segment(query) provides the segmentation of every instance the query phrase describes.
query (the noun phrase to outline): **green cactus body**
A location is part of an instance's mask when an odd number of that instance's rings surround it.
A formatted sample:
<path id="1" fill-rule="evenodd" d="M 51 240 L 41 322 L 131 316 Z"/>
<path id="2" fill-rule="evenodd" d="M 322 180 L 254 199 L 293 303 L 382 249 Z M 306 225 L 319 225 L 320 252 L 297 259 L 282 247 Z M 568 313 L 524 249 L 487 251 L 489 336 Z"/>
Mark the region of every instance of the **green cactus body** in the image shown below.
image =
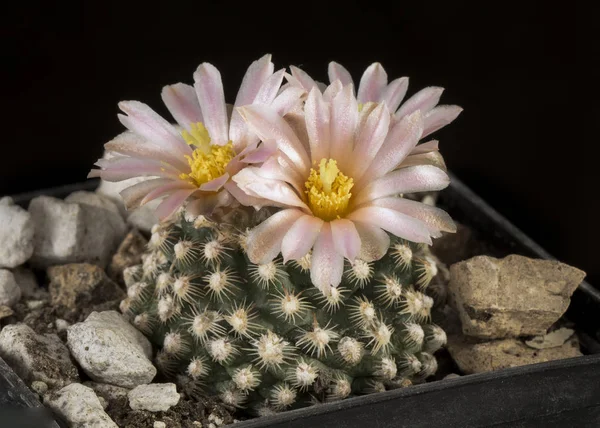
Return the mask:
<path id="1" fill-rule="evenodd" d="M 310 281 L 310 256 L 285 264 L 279 259 L 264 265 L 251 264 L 244 251 L 244 237 L 225 225 L 218 226 L 200 217 L 194 220 L 182 216 L 178 222 L 161 226 L 154 231 L 143 265 L 127 269 L 128 298 L 122 302 L 121 309 L 138 329 L 145 333 L 160 349 L 156 357 L 157 367 L 167 375 L 183 375 L 203 393 L 219 397 L 227 405 L 246 408 L 259 415 L 405 386 L 422 380 L 436 371 L 437 365 L 433 353 L 445 344 L 446 335 L 441 328 L 429 322 L 433 300 L 424 291 L 438 269 L 423 247 L 394 238 L 386 256 L 371 264 L 357 259 L 353 266 L 346 262 L 342 283 L 337 288 L 318 290 Z"/>

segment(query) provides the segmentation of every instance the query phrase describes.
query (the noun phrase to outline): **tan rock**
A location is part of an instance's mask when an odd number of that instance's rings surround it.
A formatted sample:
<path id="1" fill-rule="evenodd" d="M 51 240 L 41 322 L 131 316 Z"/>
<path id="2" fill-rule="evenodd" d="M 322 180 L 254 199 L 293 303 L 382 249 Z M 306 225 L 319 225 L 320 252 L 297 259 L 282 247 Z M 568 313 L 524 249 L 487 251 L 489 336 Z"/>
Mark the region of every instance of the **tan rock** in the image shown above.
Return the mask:
<path id="1" fill-rule="evenodd" d="M 549 260 L 533 259 L 517 255 L 511 255 L 501 259 L 485 256 L 478 256 L 451 266 L 449 289 L 451 301 L 459 313 L 464 334 L 481 338 L 498 338 L 539 335 L 546 333 L 547 329 L 563 315 L 569 305 L 570 297 L 585 276 L 585 272 L 557 261 Z"/>
<path id="2" fill-rule="evenodd" d="M 120 300 L 125 297 L 125 291 L 106 276 L 104 270 L 93 264 L 79 263 L 81 264 L 70 264 L 50 267 L 47 271 L 50 280 L 49 289 L 52 304 L 56 309 L 58 315 L 68 320 L 73 320 L 78 317 L 72 314 L 80 312 L 82 308 L 89 308 Z"/>
<path id="3" fill-rule="evenodd" d="M 124 239 L 113 257 L 108 269 L 108 275 L 114 280 L 120 283 L 124 283 L 123 274 L 124 269 L 133 266 L 141 264 L 142 260 L 141 256 L 146 250 L 148 241 L 146 239 L 141 233 L 136 230 L 131 230 Z"/>
<path id="4" fill-rule="evenodd" d="M 561 346 L 544 349 L 532 349 L 518 339 L 509 339 L 481 342 L 476 339 L 455 335 L 448 338 L 447 349 L 462 372 L 466 374 L 481 373 L 500 369 L 581 356 L 578 340 L 575 335 Z"/>

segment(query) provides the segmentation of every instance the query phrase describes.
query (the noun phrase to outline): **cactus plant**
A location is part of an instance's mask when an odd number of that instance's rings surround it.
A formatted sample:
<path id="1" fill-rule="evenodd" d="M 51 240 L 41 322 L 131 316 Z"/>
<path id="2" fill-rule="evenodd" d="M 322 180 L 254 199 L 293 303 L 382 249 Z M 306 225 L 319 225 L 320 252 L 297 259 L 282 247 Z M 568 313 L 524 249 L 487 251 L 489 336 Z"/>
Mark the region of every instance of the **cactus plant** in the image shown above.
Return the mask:
<path id="1" fill-rule="evenodd" d="M 231 223 L 214 223 L 202 216 L 196 218 L 182 214 L 175 220 L 155 227 L 142 265 L 126 269 L 128 296 L 120 307 L 138 329 L 145 333 L 159 348 L 156 358 L 158 369 L 169 376 L 184 375 L 192 385 L 234 407 L 243 407 L 259 415 L 401 387 L 422 380 L 435 372 L 437 365 L 433 353 L 445 343 L 446 335 L 441 328 L 431 323 L 430 312 L 434 300 L 424 292 L 438 268 L 423 245 L 411 243 L 392 236 L 389 250 L 382 259 L 370 263 L 357 259 L 352 265 L 346 260 L 341 285 L 321 290 L 312 284 L 309 273 L 310 253 L 302 259 L 283 263 L 280 256 L 271 262 L 260 265 L 251 262 L 245 252 L 247 227 L 257 223 L 264 210 L 251 214 L 242 206 L 231 213 L 237 219 Z"/>

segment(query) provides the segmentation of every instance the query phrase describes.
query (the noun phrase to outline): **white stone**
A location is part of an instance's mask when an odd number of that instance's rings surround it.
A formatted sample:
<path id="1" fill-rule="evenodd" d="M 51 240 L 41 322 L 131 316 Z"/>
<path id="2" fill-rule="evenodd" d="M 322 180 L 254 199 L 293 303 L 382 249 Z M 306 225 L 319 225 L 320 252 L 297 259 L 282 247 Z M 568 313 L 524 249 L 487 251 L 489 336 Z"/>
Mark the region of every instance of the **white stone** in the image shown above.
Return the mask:
<path id="1" fill-rule="evenodd" d="M 179 402 L 180 396 L 176 389 L 176 385 L 172 383 L 164 383 L 162 384 L 156 383 L 154 384 L 140 385 L 130 391 L 128 395 L 130 407 L 134 410 L 147 410 L 153 412 L 166 411 Z"/>
<path id="2" fill-rule="evenodd" d="M 118 426 L 106 413 L 103 408 L 102 403 L 92 389 L 77 383 L 73 383 L 56 392 L 47 395 L 44 399 L 44 403 L 56 413 L 63 417 L 68 423 L 71 428 L 118 428 Z"/>
<path id="3" fill-rule="evenodd" d="M 161 421 L 155 421 L 153 425 L 153 428 L 166 428 L 166 423 Z"/>
<path id="4" fill-rule="evenodd" d="M 12 205 L 10 199 L 3 198 L 3 202 L 0 205 L 0 267 L 9 268 L 14 268 L 26 262 L 32 256 L 34 249 L 34 224 L 29 213 L 18 205 Z"/>
<path id="5" fill-rule="evenodd" d="M 75 324 L 67 329 L 67 342 L 72 355 L 90 378 L 98 382 L 111 384 L 127 388 L 132 388 L 138 385 L 149 383 L 156 374 L 156 368 L 151 364 L 152 347 L 148 340 L 119 314 L 115 311 L 93 312 L 84 322 Z"/>
<path id="6" fill-rule="evenodd" d="M 52 387 L 61 387 L 73 382 L 79 381 L 78 371 L 71 361 L 68 349 L 55 334 L 38 335 L 28 326 L 24 324 L 15 324 L 4 327 L 0 333 L 0 355 L 25 382 L 41 381 Z"/>
<path id="7" fill-rule="evenodd" d="M 83 191 L 77 191 L 72 193 L 65 198 L 65 202 L 82 204 L 97 208 L 103 211 L 106 217 L 106 220 L 113 230 L 113 235 L 115 240 L 114 247 L 117 248 L 126 234 L 128 228 L 121 214 L 118 206 L 110 199 L 102 195 L 93 192 Z"/>
<path id="8" fill-rule="evenodd" d="M 41 395 L 45 394 L 48 390 L 48 386 L 45 382 L 39 381 L 33 381 L 31 384 L 31 389 L 37 393 Z"/>
<path id="9" fill-rule="evenodd" d="M 44 267 L 59 264 L 89 262 L 105 268 L 122 237 L 121 231 L 116 229 L 111 222 L 115 219 L 115 213 L 109 210 L 83 203 L 69 203 L 56 198 L 45 196 L 40 196 L 33 199 L 29 206 L 29 211 L 35 224 L 36 233 L 34 237 L 34 251 L 31 261 L 35 266 Z"/>
<path id="10" fill-rule="evenodd" d="M 14 277 L 13 273 L 8 270 L 4 269 L 0 269 L 0 306 L 6 306 L 11 307 L 19 301 L 21 297 L 21 290 L 18 285 Z"/>
<path id="11" fill-rule="evenodd" d="M 55 320 L 55 326 L 57 331 L 59 332 L 66 331 L 70 325 L 66 320 L 58 318 L 58 319 Z"/>
<path id="12" fill-rule="evenodd" d="M 113 385 L 90 381 L 82 383 L 86 386 L 92 388 L 99 397 L 102 397 L 109 402 L 115 400 L 122 398 L 126 398 L 129 391 L 129 389 Z"/>
<path id="13" fill-rule="evenodd" d="M 557 347 L 561 346 L 576 333 L 574 330 L 563 327 L 553 331 L 545 335 L 533 337 L 531 340 L 526 340 L 525 343 L 529 347 L 537 349 L 545 349 Z"/>

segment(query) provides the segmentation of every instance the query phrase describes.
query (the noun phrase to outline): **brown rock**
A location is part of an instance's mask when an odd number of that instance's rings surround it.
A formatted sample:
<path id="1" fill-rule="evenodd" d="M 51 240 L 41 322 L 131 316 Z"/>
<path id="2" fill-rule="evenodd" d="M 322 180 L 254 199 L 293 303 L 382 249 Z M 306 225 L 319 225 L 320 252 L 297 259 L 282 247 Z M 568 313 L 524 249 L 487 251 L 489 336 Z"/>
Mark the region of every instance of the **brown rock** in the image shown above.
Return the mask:
<path id="1" fill-rule="evenodd" d="M 451 355 L 461 371 L 467 374 L 486 372 L 506 368 L 580 356 L 582 355 L 579 349 L 578 338 L 574 336 L 561 346 L 544 349 L 534 349 L 527 346 L 518 339 L 508 339 L 482 342 L 459 335 L 449 336 L 447 347 Z"/>
<path id="2" fill-rule="evenodd" d="M 69 321 L 76 321 L 90 313 L 93 308 L 111 306 L 114 301 L 118 306 L 118 301 L 125 297 L 124 290 L 107 277 L 103 269 L 91 264 L 83 263 L 79 264 L 70 264 L 50 267 L 47 271 L 50 281 L 49 288 L 52 306 L 56 309 L 57 315 Z"/>
<path id="3" fill-rule="evenodd" d="M 15 313 L 14 312 L 10 307 L 2 305 L 0 305 L 0 320 L 11 316 Z"/>
<path id="4" fill-rule="evenodd" d="M 123 274 L 125 268 L 141 264 L 142 260 L 141 256 L 146 250 L 148 241 L 146 239 L 141 233 L 136 230 L 131 230 L 124 239 L 113 257 L 108 269 L 108 274 L 110 278 L 119 283 L 124 283 Z"/>
<path id="5" fill-rule="evenodd" d="M 517 255 L 510 255 L 502 259 L 485 256 L 478 256 L 451 266 L 449 289 L 451 301 L 459 313 L 464 334 L 481 338 L 499 338 L 540 335 L 545 333 L 548 328 L 561 317 L 568 307 L 572 293 L 583 280 L 585 272 L 557 261 L 549 260 L 533 259 Z"/>

